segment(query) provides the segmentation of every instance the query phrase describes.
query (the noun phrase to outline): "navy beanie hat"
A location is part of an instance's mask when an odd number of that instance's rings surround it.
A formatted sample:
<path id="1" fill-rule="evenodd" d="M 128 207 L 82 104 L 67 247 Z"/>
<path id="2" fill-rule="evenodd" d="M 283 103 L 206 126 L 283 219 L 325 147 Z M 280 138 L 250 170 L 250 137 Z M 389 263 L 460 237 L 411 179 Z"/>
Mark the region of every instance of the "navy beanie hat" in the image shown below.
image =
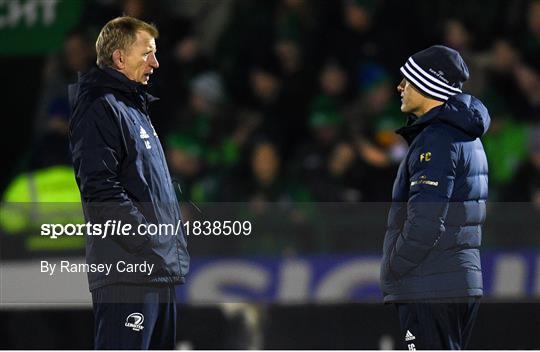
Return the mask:
<path id="1" fill-rule="evenodd" d="M 435 100 L 444 101 L 456 94 L 462 93 L 462 85 L 469 77 L 469 71 L 467 66 L 460 55 L 456 50 L 440 45 L 435 45 L 419 52 L 409 57 L 405 65 L 400 68 L 401 72 L 408 81 L 423 94 Z"/>

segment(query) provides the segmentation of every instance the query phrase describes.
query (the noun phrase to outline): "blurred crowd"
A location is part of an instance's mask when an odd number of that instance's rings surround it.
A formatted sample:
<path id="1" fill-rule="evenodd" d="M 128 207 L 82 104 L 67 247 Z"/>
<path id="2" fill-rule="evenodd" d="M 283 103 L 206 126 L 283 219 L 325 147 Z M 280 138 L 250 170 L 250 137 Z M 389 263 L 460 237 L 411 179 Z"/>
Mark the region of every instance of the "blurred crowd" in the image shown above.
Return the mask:
<path id="1" fill-rule="evenodd" d="M 95 0 L 87 2 L 79 25 L 66 36 L 63 50 L 48 57 L 43 71 L 41 95 L 35 119 L 35 137 L 27 170 L 38 170 L 57 165 L 70 165 L 68 146 L 69 106 L 67 98 L 67 84 L 77 81 L 77 73 L 95 65 L 94 41 L 101 27 L 110 19 L 125 14 L 154 23 L 160 31 L 157 56 L 161 66 L 151 78 L 150 91 L 161 99 L 152 108 L 152 120 L 165 148 L 172 176 L 180 183 L 179 196 L 183 201 L 204 202 L 247 202 L 254 206 L 266 202 L 390 202 L 393 179 L 399 163 L 406 154 L 407 144 L 394 131 L 405 123 L 406 117 L 400 111 L 396 85 L 400 82 L 399 68 L 412 53 L 434 44 L 444 44 L 459 51 L 469 66 L 471 77 L 463 89 L 484 101 L 492 117 L 491 129 L 483 139 L 490 166 L 490 197 L 492 201 L 532 202 L 540 206 L 540 1 L 423 1 L 403 2 L 391 0 L 282 0 L 252 1 L 248 0 L 192 1 Z"/>
<path id="2" fill-rule="evenodd" d="M 150 90 L 162 100 L 154 106 L 153 119 L 166 150 L 171 172 L 181 185 L 182 198 L 198 202 L 278 200 L 305 201 L 358 202 L 389 201 L 396 167 L 405 154 L 407 146 L 393 131 L 405 123 L 395 88 L 400 79 L 398 68 L 407 57 L 423 45 L 441 43 L 459 50 L 470 67 L 471 78 L 464 89 L 486 102 L 493 120 L 491 130 L 484 140 L 490 163 L 491 198 L 500 201 L 540 201 L 540 1 L 533 1 L 523 6 L 522 20 L 486 34 L 482 25 L 462 16 L 444 18 L 435 11 L 432 19 L 432 31 L 427 36 L 414 26 L 404 33 L 397 32 L 405 25 L 389 22 L 397 15 L 388 15 L 393 1 L 362 0 L 324 1 L 285 0 L 257 2 L 249 1 L 159 1 L 126 0 L 88 2 L 80 24 L 66 37 L 63 51 L 50 57 L 43 72 L 43 92 L 35 122 L 36 136 L 31 168 L 66 163 L 70 160 L 66 144 L 69 114 L 66 86 L 75 81 L 77 72 L 87 70 L 94 62 L 94 39 L 102 24 L 115 16 L 126 14 L 155 23 L 159 29 L 158 54 L 161 66 L 152 79 Z M 410 7 L 412 21 L 434 6 L 420 3 Z M 508 24 L 495 14 L 491 20 Z"/>

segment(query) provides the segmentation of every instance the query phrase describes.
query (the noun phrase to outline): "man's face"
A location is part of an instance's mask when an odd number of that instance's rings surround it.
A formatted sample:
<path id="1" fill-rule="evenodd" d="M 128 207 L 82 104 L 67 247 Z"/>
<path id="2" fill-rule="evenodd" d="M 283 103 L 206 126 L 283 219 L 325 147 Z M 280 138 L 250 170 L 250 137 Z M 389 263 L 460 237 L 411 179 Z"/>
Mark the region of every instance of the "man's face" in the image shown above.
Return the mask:
<path id="1" fill-rule="evenodd" d="M 420 93 L 404 78 L 397 87 L 397 91 L 400 93 L 401 99 L 401 106 L 400 108 L 402 112 L 415 114 L 417 117 L 420 112 L 423 103 L 426 98 Z"/>
<path id="2" fill-rule="evenodd" d="M 119 71 L 123 72 L 129 79 L 146 85 L 154 69 L 158 69 L 159 65 L 156 56 L 156 48 L 155 39 L 148 33 L 144 31 L 138 31 L 136 35 L 136 41 L 130 48 L 123 53 L 124 64 L 124 68 Z"/>

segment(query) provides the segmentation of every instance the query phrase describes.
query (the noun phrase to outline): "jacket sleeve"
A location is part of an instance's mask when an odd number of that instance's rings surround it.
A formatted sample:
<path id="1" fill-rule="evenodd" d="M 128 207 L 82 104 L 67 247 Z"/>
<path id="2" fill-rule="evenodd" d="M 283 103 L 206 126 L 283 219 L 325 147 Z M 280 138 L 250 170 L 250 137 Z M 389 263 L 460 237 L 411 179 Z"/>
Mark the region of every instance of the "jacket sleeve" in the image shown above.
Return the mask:
<path id="1" fill-rule="evenodd" d="M 124 224 L 132 224 L 131 232 L 135 232 L 138 224 L 147 224 L 147 220 L 135 205 L 120 182 L 119 173 L 122 160 L 126 157 L 127 149 L 125 145 L 122 129 L 112 110 L 107 103 L 97 99 L 83 114 L 75 115 L 70 124 L 70 145 L 76 177 L 85 207 L 87 220 L 94 224 L 103 224 L 108 220 L 120 221 Z M 139 253 L 145 248 L 150 240 L 149 235 L 136 234 L 131 236 L 115 235 L 109 236 L 126 250 L 131 253 Z"/>
<path id="2" fill-rule="evenodd" d="M 445 222 L 454 185 L 458 157 L 457 152 L 449 137 L 440 131 L 429 135 L 417 143 L 409 155 L 408 163 L 410 188 L 407 206 L 407 216 L 401 231 L 396 241 L 390 256 L 389 265 L 390 271 L 398 277 L 402 276 L 419 265 L 436 245 L 441 235 L 445 230 Z"/>

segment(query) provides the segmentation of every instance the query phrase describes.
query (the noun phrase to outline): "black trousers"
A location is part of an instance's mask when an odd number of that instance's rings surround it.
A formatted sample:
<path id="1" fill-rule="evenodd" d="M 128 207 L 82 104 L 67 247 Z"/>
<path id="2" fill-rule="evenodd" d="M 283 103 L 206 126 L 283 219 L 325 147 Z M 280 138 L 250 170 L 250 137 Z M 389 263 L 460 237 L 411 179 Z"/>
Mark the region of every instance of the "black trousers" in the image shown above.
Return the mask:
<path id="1" fill-rule="evenodd" d="M 458 350 L 465 349 L 468 343 L 477 314 L 479 307 L 479 298 L 463 298 L 461 299 L 418 301 L 403 303 L 397 303 L 396 306 L 398 312 L 401 328 L 402 337 L 405 344 L 405 349 L 412 350 Z"/>
<path id="2" fill-rule="evenodd" d="M 111 285 L 99 288 L 92 291 L 93 308 L 95 321 L 94 328 L 94 348 L 99 350 L 106 349 L 174 349 L 176 344 L 176 310 L 175 287 L 167 285 L 158 286 L 122 284 L 123 285 Z"/>

